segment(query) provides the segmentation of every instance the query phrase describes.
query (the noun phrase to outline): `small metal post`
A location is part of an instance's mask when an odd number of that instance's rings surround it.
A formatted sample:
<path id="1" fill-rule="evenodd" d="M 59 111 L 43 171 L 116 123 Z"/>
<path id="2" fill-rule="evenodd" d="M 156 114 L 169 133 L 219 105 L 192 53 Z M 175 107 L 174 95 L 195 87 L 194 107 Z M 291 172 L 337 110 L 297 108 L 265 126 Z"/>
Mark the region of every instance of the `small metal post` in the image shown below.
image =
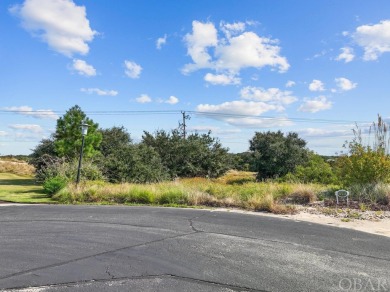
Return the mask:
<path id="1" fill-rule="evenodd" d="M 81 126 L 82 128 L 82 143 L 80 152 L 78 168 L 76 181 L 76 185 L 78 185 L 80 181 L 80 176 L 82 161 L 83 152 L 85 140 L 85 135 L 87 135 L 87 133 L 89 125 L 85 122 L 83 122 Z"/>

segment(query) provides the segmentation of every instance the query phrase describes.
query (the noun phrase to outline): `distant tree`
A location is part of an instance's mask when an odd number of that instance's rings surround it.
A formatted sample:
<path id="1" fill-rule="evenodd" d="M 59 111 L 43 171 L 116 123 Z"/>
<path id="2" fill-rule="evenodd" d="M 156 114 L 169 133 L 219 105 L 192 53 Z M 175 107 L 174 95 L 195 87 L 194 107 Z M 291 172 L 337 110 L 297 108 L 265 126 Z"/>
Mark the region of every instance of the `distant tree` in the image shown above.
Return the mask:
<path id="1" fill-rule="evenodd" d="M 305 163 L 308 159 L 308 151 L 305 147 L 306 145 L 306 141 L 298 137 L 298 133 L 290 132 L 285 136 L 281 131 L 275 132 L 267 131 L 269 132 L 256 132 L 254 136 L 250 141 L 250 148 L 255 158 L 256 164 L 257 178 L 262 179 L 282 177 L 288 173 L 294 171 L 297 166 Z"/>
<path id="2" fill-rule="evenodd" d="M 99 131 L 102 135 L 102 140 L 99 146 L 99 150 L 103 156 L 107 156 L 113 153 L 120 151 L 124 147 L 132 144 L 132 140 L 130 135 L 127 131 L 123 126 L 119 127 L 114 126 L 114 127 L 107 129 L 100 129 Z"/>
<path id="3" fill-rule="evenodd" d="M 42 139 L 38 145 L 34 148 L 29 156 L 29 163 L 35 167 L 35 176 L 37 181 L 41 182 L 45 180 L 45 174 L 44 169 L 55 162 L 57 162 L 59 159 L 56 151 L 53 137 L 47 139 Z"/>
<path id="4" fill-rule="evenodd" d="M 123 182 L 148 183 L 162 181 L 168 179 L 169 175 L 162 163 L 159 154 L 151 147 L 143 145 L 136 145 L 132 143 L 131 136 L 123 126 L 121 127 L 114 127 L 107 129 L 103 129 L 99 130 L 103 137 L 99 149 L 102 155 L 99 155 L 98 162 L 105 176 L 109 181 L 114 183 Z"/>
<path id="5" fill-rule="evenodd" d="M 93 122 L 93 120 L 89 119 L 79 106 L 75 105 L 66 112 L 65 115 L 57 120 L 56 131 L 54 135 L 55 143 L 55 150 L 60 157 L 65 157 L 72 159 L 78 156 L 81 148 L 82 141 L 81 124 L 84 122 L 89 124 L 88 133 L 85 137 L 84 154 L 85 157 L 92 157 L 98 153 L 97 149 L 102 139 L 102 134 L 98 130 L 98 124 Z"/>
<path id="6" fill-rule="evenodd" d="M 254 153 L 247 151 L 248 152 L 236 153 L 231 153 L 229 154 L 230 158 L 230 168 L 233 169 L 240 171 L 248 171 L 255 172 L 256 170 L 256 163 Z"/>
<path id="7" fill-rule="evenodd" d="M 223 174 L 229 167 L 228 149 L 222 147 L 221 143 L 216 139 L 211 137 L 211 133 L 206 134 L 202 134 L 197 133 L 189 135 L 184 139 L 179 131 L 175 130 L 168 132 L 161 130 L 151 134 L 145 131 L 142 140 L 142 144 L 152 147 L 159 155 L 163 164 L 168 170 L 171 177 L 191 177 L 200 176 L 217 177 Z"/>

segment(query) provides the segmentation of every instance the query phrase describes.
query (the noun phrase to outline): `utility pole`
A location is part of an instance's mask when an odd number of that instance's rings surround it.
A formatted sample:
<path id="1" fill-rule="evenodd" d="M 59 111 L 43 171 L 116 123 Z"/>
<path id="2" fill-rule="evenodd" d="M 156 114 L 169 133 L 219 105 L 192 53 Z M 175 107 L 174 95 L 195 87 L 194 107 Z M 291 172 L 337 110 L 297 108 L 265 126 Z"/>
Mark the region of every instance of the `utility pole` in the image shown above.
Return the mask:
<path id="1" fill-rule="evenodd" d="M 186 139 L 186 120 L 189 120 L 190 118 L 190 117 L 188 114 L 187 116 L 185 111 L 181 111 L 182 115 L 182 123 L 179 122 L 179 128 L 182 129 L 183 137 L 183 139 Z"/>

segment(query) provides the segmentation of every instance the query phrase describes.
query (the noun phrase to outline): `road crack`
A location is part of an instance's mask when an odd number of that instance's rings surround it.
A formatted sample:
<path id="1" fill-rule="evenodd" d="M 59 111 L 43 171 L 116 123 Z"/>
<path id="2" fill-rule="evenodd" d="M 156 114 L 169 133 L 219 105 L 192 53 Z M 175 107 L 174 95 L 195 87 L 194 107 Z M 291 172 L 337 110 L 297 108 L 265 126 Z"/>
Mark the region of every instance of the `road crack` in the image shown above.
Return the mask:
<path id="1" fill-rule="evenodd" d="M 2 280 L 13 277 L 23 275 L 34 272 L 46 269 L 48 268 L 52 268 L 62 266 L 66 264 L 72 263 L 83 260 L 100 256 L 105 255 L 116 252 L 134 248 L 142 246 L 147 246 L 147 245 L 167 240 L 172 239 L 183 237 L 197 233 L 198 232 L 191 232 L 189 233 L 181 234 L 173 236 L 166 237 L 155 240 L 142 243 L 123 247 L 103 252 L 74 259 L 57 263 L 40 267 L 30 269 L 11 274 L 0 277 L 0 280 Z"/>

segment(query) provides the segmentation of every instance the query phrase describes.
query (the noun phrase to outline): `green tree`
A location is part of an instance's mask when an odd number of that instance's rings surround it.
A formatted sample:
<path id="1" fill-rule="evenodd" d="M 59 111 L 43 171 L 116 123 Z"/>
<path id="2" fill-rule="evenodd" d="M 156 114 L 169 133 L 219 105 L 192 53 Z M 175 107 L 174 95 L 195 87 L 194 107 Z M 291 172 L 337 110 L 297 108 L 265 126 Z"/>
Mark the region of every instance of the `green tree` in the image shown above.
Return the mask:
<path id="1" fill-rule="evenodd" d="M 56 131 L 54 135 L 55 143 L 55 149 L 60 157 L 66 157 L 69 159 L 73 159 L 79 155 L 82 142 L 81 124 L 85 122 L 89 125 L 88 133 L 85 137 L 84 153 L 85 157 L 92 157 L 98 153 L 97 149 L 102 139 L 102 135 L 98 130 L 98 124 L 94 123 L 92 119 L 88 118 L 78 105 L 75 105 L 66 112 L 65 115 L 57 120 Z"/>
<path id="2" fill-rule="evenodd" d="M 50 139 L 42 139 L 38 145 L 33 149 L 32 148 L 32 152 L 29 157 L 29 163 L 33 165 L 37 171 L 38 170 L 39 170 L 46 165 L 45 161 L 45 157 L 49 158 L 56 157 L 57 155 L 53 138 L 48 138 Z"/>
<path id="3" fill-rule="evenodd" d="M 123 126 L 119 127 L 115 126 L 108 129 L 100 129 L 99 131 L 102 135 L 102 140 L 98 148 L 100 152 L 103 156 L 107 156 L 111 154 L 115 153 L 121 150 L 122 148 L 132 144 L 132 140 L 130 135 L 127 131 Z"/>
<path id="4" fill-rule="evenodd" d="M 298 133 L 290 132 L 285 136 L 281 131 L 275 132 L 267 131 L 269 132 L 256 132 L 254 136 L 250 141 L 250 149 L 255 157 L 256 164 L 257 178 L 262 179 L 282 177 L 288 173 L 294 171 L 297 166 L 306 162 L 308 158 L 308 151 L 305 147 L 306 145 L 306 141 L 298 137 Z"/>
<path id="5" fill-rule="evenodd" d="M 203 134 L 195 133 L 187 136 L 187 139 L 183 139 L 182 135 L 177 129 L 170 132 L 161 130 L 151 134 L 145 131 L 142 140 L 142 144 L 152 147 L 159 155 L 163 164 L 168 170 L 171 177 L 191 177 L 200 176 L 217 177 L 223 174 L 229 167 L 228 149 L 222 147 L 221 143 L 216 139 L 211 137 L 211 133 Z"/>
<path id="6" fill-rule="evenodd" d="M 151 147 L 144 145 L 134 145 L 130 135 L 124 127 L 114 127 L 107 129 L 98 130 L 102 133 L 103 138 L 99 148 L 101 154 L 98 160 L 105 176 L 109 181 L 114 183 L 123 182 L 148 183 L 162 181 L 168 179 L 169 175 L 162 163 L 159 154 Z"/>

